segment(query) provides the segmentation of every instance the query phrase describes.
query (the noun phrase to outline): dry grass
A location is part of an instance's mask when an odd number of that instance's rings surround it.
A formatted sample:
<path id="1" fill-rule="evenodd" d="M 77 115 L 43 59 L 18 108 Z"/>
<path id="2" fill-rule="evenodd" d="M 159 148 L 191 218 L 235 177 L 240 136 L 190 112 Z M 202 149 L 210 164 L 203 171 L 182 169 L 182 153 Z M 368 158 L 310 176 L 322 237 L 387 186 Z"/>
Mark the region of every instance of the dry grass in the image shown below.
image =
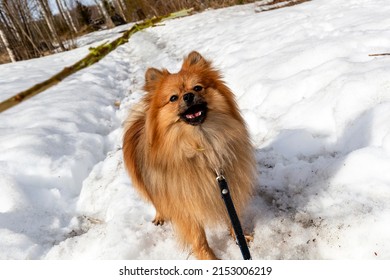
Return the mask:
<path id="1" fill-rule="evenodd" d="M 0 64 L 8 63 L 12 61 L 9 58 L 9 57 L 5 51 L 2 52 L 0 48 Z"/>

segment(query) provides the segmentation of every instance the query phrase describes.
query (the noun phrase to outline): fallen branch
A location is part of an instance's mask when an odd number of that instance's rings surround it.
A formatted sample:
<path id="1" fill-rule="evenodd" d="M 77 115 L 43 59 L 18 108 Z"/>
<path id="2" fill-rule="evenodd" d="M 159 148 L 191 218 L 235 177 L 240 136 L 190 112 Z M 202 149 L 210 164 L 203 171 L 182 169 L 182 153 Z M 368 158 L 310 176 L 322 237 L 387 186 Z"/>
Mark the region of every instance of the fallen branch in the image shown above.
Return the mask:
<path id="1" fill-rule="evenodd" d="M 297 5 L 305 2 L 312 1 L 310 0 L 264 0 L 257 3 L 257 7 L 255 8 L 255 12 L 261 12 L 268 11 L 281 8 Z"/>
<path id="2" fill-rule="evenodd" d="M 390 53 L 382 53 L 378 54 L 369 54 L 369 56 L 385 56 L 390 55 Z"/>
<path id="3" fill-rule="evenodd" d="M 61 71 L 50 78 L 40 83 L 39 83 L 24 91 L 20 92 L 12 97 L 0 103 L 0 113 L 36 95 L 57 84 L 68 76 L 99 61 L 109 53 L 121 45 L 127 42 L 130 37 L 137 32 L 153 26 L 162 21 L 179 17 L 188 16 L 192 9 L 187 9 L 173 13 L 167 15 L 145 20 L 139 23 L 136 23 L 119 38 L 109 43 L 105 43 L 94 48 L 90 48 L 89 54 L 82 59 L 70 66 L 66 67 Z"/>

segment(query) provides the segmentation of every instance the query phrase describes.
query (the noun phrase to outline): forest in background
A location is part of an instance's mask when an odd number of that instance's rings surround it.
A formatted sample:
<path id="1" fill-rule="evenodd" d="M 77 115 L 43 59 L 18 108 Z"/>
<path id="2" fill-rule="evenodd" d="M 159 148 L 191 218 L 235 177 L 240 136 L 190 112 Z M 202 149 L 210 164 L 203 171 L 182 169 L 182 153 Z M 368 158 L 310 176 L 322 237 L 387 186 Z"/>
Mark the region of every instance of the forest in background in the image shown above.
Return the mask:
<path id="1" fill-rule="evenodd" d="M 253 2 L 253 0 L 140 0 L 94 0 L 94 5 L 85 5 L 79 0 L 53 0 L 49 6 L 49 0 L 0 0 L 0 64 L 39 57 L 58 52 L 69 50 L 77 47 L 75 39 L 80 36 L 93 31 L 112 28 L 116 26 L 145 19 L 150 17 L 163 15 L 186 8 L 192 8 L 196 11 L 201 11 L 210 8 L 217 8 Z M 54 12 L 53 5 L 57 8 Z"/>

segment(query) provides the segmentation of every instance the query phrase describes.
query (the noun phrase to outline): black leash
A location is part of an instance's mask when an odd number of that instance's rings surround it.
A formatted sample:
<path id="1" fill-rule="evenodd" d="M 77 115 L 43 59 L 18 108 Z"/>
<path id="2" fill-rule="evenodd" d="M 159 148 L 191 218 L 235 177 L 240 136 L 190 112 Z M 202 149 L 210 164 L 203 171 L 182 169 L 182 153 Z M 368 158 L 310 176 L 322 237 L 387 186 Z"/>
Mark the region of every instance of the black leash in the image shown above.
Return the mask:
<path id="1" fill-rule="evenodd" d="M 217 171 L 216 170 L 217 175 L 216 179 L 220 188 L 222 196 L 230 218 L 234 231 L 238 245 L 239 246 L 244 260 L 252 260 L 250 253 L 242 228 L 231 197 L 228 186 L 227 182 L 224 176 Z"/>

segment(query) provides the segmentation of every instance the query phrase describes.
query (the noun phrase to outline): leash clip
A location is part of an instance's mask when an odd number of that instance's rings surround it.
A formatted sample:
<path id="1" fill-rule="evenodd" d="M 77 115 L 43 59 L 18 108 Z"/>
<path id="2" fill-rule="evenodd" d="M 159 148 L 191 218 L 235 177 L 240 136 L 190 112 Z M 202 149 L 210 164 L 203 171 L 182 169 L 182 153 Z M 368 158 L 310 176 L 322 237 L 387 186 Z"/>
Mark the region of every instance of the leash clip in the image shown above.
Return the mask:
<path id="1" fill-rule="evenodd" d="M 225 176 L 224 178 L 223 173 L 221 170 L 217 169 L 215 169 L 215 174 L 217 175 L 216 179 L 218 182 L 224 180 L 225 180 Z"/>

